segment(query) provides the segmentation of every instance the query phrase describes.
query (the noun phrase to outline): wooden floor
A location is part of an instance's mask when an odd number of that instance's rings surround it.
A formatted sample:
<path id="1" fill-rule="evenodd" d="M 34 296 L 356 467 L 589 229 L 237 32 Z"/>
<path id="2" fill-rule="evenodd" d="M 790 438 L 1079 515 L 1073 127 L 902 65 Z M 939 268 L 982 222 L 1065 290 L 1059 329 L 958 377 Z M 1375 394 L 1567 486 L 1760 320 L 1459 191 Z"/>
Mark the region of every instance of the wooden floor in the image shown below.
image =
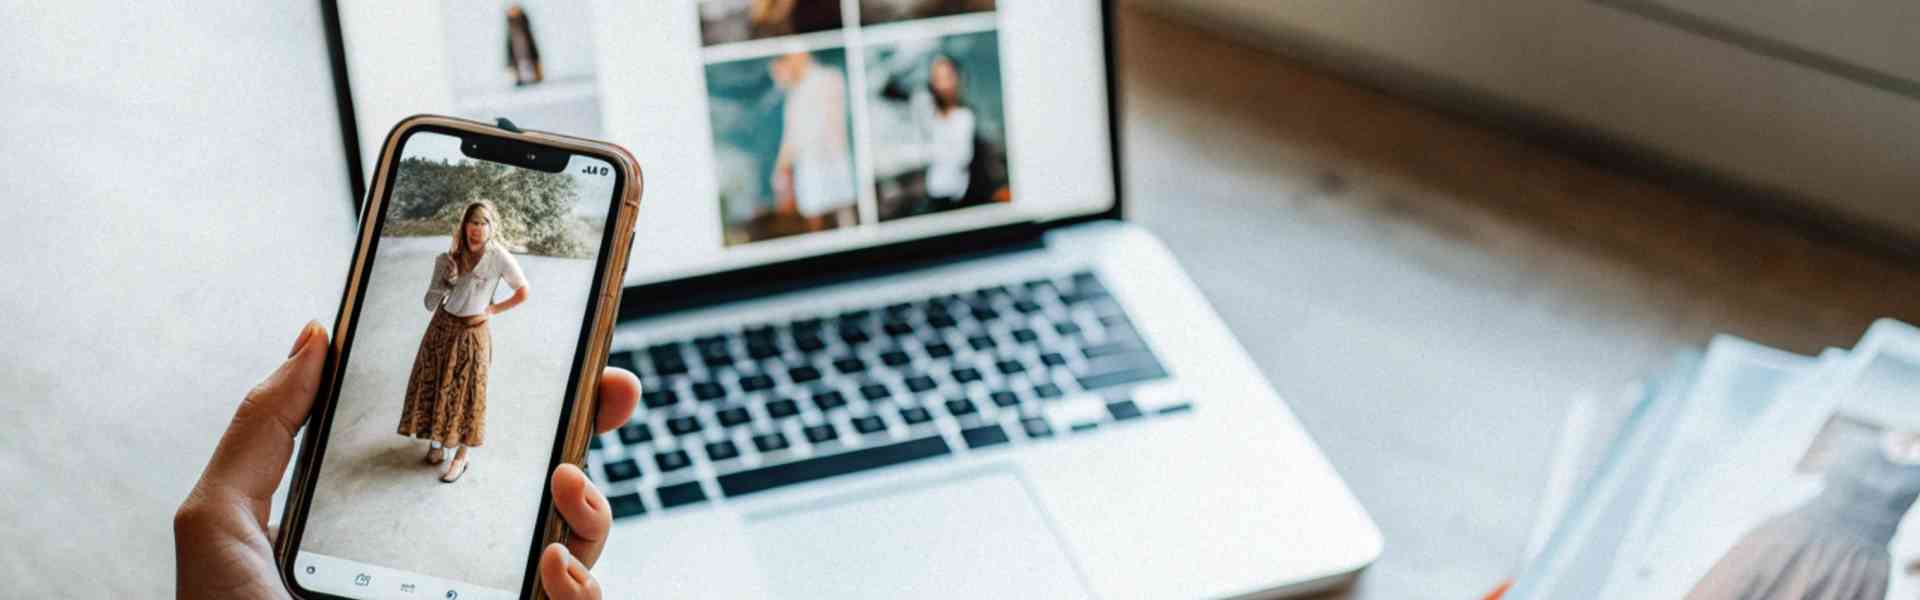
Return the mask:
<path id="1" fill-rule="evenodd" d="M 1698 347 L 1719 331 L 1803 353 L 1850 343 L 1878 316 L 1920 322 L 1920 271 L 1889 258 L 1736 209 L 1725 200 L 1695 197 L 1581 161 L 1405 100 L 1376 93 L 1289 60 L 1134 8 L 1125 8 L 1119 29 L 1129 217 L 1145 224 L 1172 248 L 1380 524 L 1387 541 L 1385 556 L 1340 598 L 1476 598 L 1517 567 L 1545 476 L 1546 458 L 1570 395 L 1646 374 L 1681 348 Z"/>

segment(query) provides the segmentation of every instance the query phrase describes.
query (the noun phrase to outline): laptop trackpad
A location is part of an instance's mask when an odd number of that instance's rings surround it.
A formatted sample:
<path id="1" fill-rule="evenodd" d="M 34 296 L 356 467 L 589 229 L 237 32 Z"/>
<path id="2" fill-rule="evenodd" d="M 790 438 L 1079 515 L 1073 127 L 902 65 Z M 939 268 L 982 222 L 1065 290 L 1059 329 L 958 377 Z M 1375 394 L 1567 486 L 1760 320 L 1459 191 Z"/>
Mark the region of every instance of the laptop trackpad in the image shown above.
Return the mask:
<path id="1" fill-rule="evenodd" d="M 885 489 L 750 515 L 747 524 L 760 572 L 767 578 L 768 588 L 780 597 L 839 598 L 1089 598 L 1074 567 L 1019 477 L 1008 471 L 991 471 L 906 487 Z"/>

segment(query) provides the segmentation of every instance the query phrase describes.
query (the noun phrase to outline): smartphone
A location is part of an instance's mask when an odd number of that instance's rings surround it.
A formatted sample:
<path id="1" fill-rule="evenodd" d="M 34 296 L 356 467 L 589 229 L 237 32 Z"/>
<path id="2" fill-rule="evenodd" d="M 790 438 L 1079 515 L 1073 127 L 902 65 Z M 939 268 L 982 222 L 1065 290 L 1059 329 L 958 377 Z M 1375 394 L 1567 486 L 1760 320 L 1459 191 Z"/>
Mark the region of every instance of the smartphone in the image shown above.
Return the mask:
<path id="1" fill-rule="evenodd" d="M 582 465 L 594 426 L 596 389 L 606 358 L 642 188 L 641 169 L 626 150 L 609 143 L 538 132 L 522 132 L 456 118 L 426 115 L 404 119 L 388 135 L 361 214 L 357 248 L 347 277 L 323 380 L 302 441 L 275 549 L 282 577 L 297 598 L 505 599 L 542 597 L 534 568 L 539 550 L 569 534 L 551 504 L 548 476 L 563 461 Z"/>

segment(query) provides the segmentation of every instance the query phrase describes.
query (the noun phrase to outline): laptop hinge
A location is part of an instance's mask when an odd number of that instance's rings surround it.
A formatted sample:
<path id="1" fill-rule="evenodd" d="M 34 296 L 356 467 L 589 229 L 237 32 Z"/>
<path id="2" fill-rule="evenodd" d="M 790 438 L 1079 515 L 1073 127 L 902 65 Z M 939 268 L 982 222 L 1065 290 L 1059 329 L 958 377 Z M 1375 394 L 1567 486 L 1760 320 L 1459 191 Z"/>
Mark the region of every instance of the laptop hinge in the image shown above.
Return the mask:
<path id="1" fill-rule="evenodd" d="M 1048 227 L 1031 222 L 958 233 L 889 246 L 861 249 L 732 271 L 625 288 L 620 305 L 620 321 L 650 318 L 685 310 L 707 308 L 731 302 L 799 291 L 862 279 L 970 261 L 1044 247 L 1043 236 Z M 646 260 L 636 256 L 633 262 Z"/>

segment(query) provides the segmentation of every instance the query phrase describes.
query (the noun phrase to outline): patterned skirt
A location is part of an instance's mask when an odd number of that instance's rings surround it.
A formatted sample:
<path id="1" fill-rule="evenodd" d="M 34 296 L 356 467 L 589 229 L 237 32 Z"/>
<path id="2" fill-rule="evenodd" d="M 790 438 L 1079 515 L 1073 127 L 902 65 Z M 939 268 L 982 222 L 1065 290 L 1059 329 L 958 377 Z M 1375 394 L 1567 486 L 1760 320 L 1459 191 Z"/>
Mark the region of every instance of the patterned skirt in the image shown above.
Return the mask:
<path id="1" fill-rule="evenodd" d="M 417 351 L 409 378 L 398 428 L 398 434 L 440 442 L 444 445 L 474 447 L 483 446 L 485 433 L 486 394 L 491 353 L 490 332 L 486 322 L 470 326 L 465 319 L 442 310 L 436 310 Z"/>

